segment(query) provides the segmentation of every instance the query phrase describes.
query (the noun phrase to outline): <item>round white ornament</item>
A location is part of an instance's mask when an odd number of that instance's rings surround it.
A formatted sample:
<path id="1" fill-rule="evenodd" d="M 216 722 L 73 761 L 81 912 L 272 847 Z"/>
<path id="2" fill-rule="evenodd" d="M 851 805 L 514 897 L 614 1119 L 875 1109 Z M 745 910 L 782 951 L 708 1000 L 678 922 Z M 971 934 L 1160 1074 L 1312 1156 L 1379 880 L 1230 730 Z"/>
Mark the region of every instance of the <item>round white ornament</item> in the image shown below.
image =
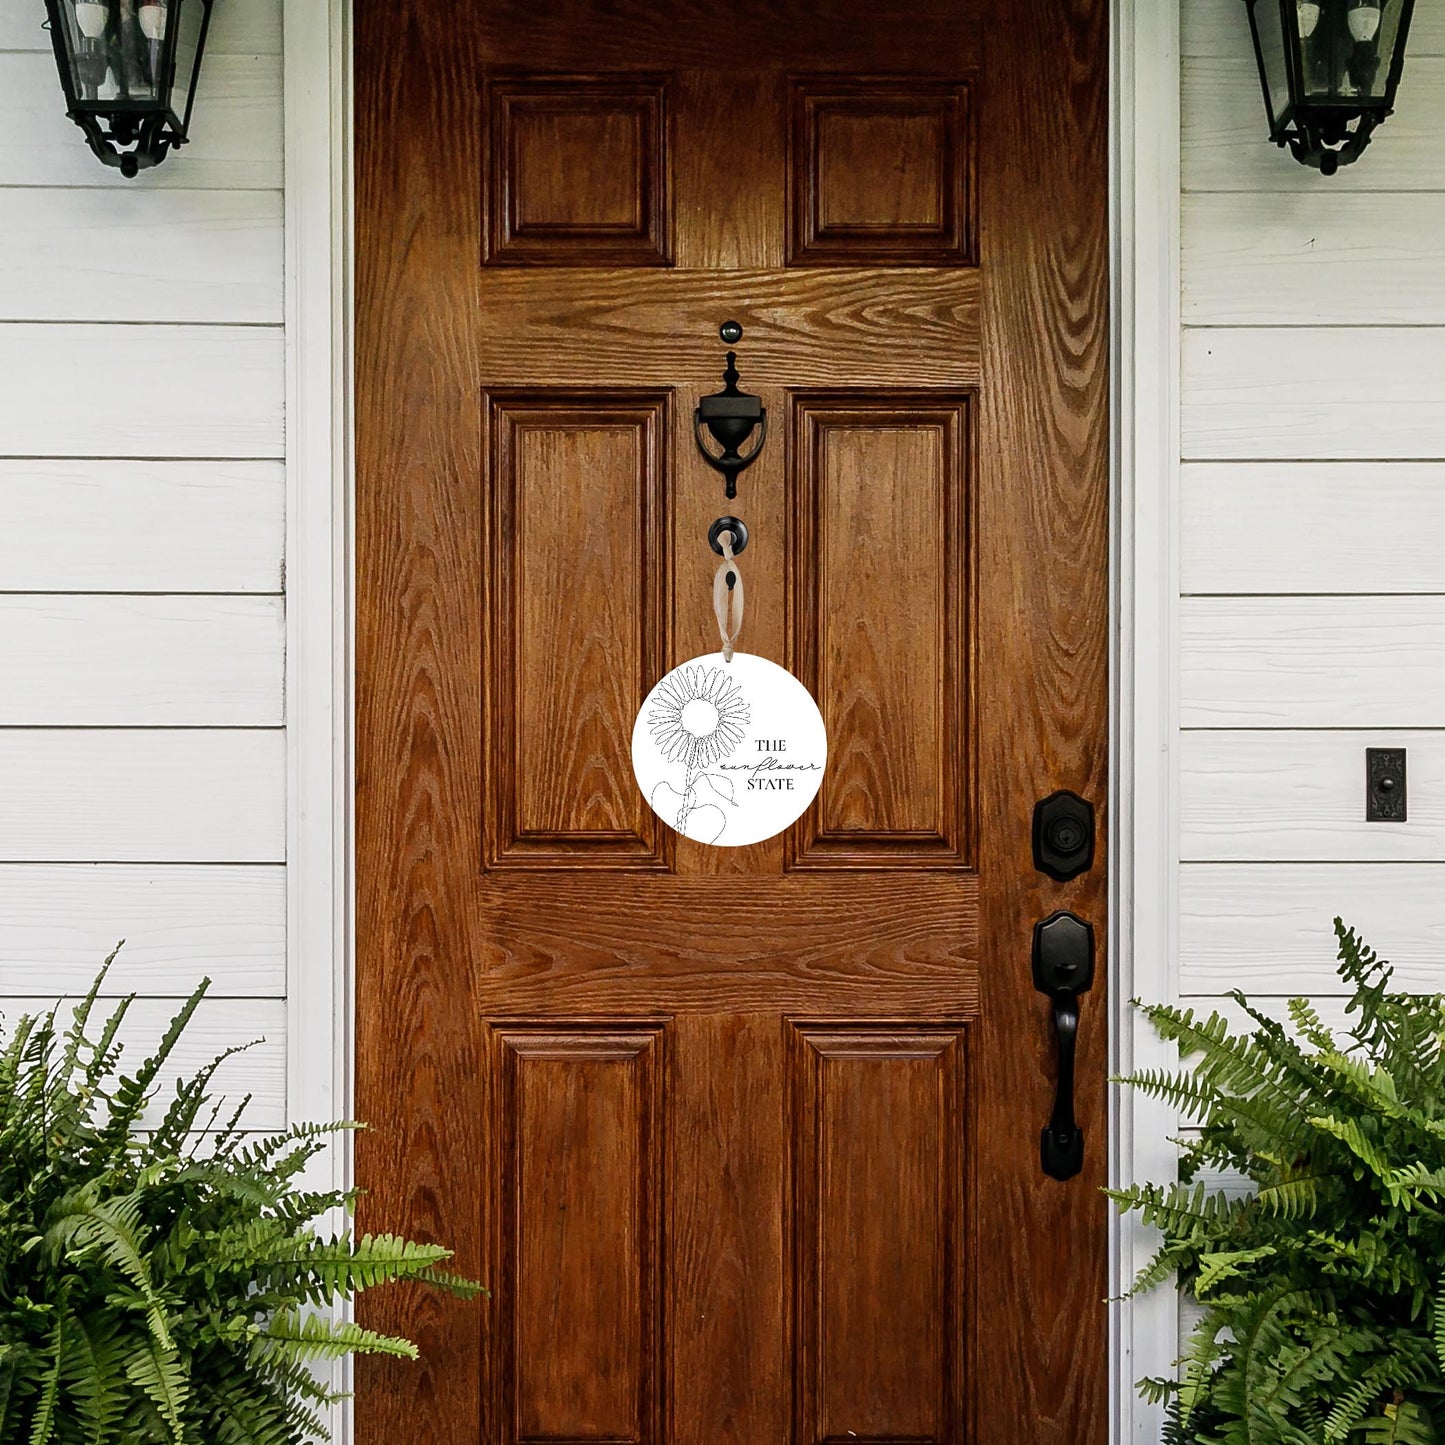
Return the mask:
<path id="1" fill-rule="evenodd" d="M 798 679 L 775 663 L 754 655 L 734 651 L 730 662 L 719 652 L 694 658 L 666 674 L 649 693 L 633 726 L 632 755 L 636 780 L 651 808 L 669 827 L 689 838 L 720 847 L 745 846 L 778 835 L 805 812 L 821 785 L 827 754 L 826 728 L 813 697 Z"/>

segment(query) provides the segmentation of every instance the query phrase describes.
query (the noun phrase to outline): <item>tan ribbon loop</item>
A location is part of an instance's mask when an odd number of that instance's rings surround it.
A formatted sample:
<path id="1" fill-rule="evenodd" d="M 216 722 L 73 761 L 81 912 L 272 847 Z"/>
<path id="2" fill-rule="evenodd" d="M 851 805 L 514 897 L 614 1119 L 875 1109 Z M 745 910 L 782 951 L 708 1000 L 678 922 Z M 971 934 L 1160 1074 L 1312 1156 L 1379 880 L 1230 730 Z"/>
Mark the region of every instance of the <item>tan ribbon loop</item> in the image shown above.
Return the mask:
<path id="1" fill-rule="evenodd" d="M 731 663 L 734 653 L 734 645 L 742 628 L 744 613 L 744 595 L 743 580 L 732 550 L 734 538 L 731 531 L 724 529 L 717 536 L 723 551 L 723 561 L 716 570 L 713 587 L 713 601 L 722 643 L 722 650 L 725 662 Z M 733 586 L 728 585 L 729 573 L 733 579 Z"/>

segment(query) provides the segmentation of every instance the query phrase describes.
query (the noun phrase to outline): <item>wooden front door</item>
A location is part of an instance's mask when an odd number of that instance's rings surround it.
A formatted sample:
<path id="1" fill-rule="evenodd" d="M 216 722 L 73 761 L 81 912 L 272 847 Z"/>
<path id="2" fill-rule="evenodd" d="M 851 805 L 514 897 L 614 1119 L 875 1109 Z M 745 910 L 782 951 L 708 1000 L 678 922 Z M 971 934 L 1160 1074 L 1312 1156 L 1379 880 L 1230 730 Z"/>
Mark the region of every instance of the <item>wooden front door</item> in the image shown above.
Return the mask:
<path id="1" fill-rule="evenodd" d="M 1065 787 L 1103 805 L 1106 755 L 1106 46 L 1103 0 L 838 0 L 828 5 L 357 0 L 357 1050 L 363 1226 L 440 1237 L 493 1292 L 483 1308 L 401 1291 L 373 1302 L 374 1318 L 419 1340 L 423 1362 L 363 1368 L 357 1422 L 362 1445 L 724 1445 L 1102 1443 L 1105 1429 L 1104 973 L 1084 1000 L 1078 1090 L 1087 1165 L 1067 1183 L 1043 1177 L 1038 1150 L 1056 1072 L 1052 1017 L 1029 972 L 1033 924 L 1068 907 L 1105 933 L 1103 864 L 1063 885 L 1034 870 L 1029 833 L 1034 800 Z M 817 804 L 782 838 L 718 850 L 674 836 L 645 806 L 628 765 L 633 715 L 664 670 L 715 647 L 708 524 L 734 509 L 751 526 L 743 648 L 786 665 L 814 691 L 830 731 L 830 760 Z M 721 381 L 720 322 L 737 319 L 743 385 L 763 395 L 772 435 L 732 505 L 694 447 L 692 408 Z"/>

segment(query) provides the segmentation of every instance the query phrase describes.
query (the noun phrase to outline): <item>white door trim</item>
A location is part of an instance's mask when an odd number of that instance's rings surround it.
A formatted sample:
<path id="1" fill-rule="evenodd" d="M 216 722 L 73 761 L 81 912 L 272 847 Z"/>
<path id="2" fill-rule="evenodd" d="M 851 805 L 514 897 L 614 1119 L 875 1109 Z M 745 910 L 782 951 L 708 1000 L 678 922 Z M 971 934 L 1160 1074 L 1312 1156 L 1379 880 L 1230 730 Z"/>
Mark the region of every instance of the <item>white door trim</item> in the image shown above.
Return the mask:
<path id="1" fill-rule="evenodd" d="M 1112 571 L 1110 1044 L 1112 1072 L 1169 1065 L 1170 1056 L 1130 1004 L 1131 998 L 1171 999 L 1177 949 L 1177 771 L 1173 743 L 1177 733 L 1178 627 L 1177 501 L 1179 484 L 1180 4 L 1175 0 L 1111 0 L 1111 293 L 1113 473 L 1111 532 Z M 1134 1383 L 1144 1375 L 1168 1374 L 1177 1352 L 1178 1312 L 1173 1290 L 1111 1305 L 1110 1352 L 1112 1439 L 1119 1445 L 1157 1445 L 1163 1413 L 1140 1402 Z M 1110 1101 L 1110 1179 L 1114 1184 L 1173 1177 L 1175 1118 L 1156 1103 L 1114 1086 Z M 1120 1296 L 1152 1250 L 1152 1236 L 1132 1217 L 1112 1220 L 1110 1293 Z"/>
<path id="2" fill-rule="evenodd" d="M 353 1018 L 352 857 L 352 211 L 351 0 L 284 0 L 284 47 L 287 389 L 288 1101 L 293 1120 L 349 1117 L 352 1097 Z M 1177 944 L 1176 676 L 1179 333 L 1179 6 L 1171 0 L 1111 0 L 1111 332 L 1113 377 L 1111 894 L 1110 969 L 1112 1066 L 1118 1071 L 1168 1060 L 1129 1005 L 1130 997 L 1169 998 Z M 1133 1382 L 1144 1373 L 1166 1372 L 1176 1352 L 1177 1312 L 1169 1290 L 1111 1308 L 1111 1433 L 1116 1445 L 1157 1445 L 1160 1418 L 1136 1399 Z M 1172 1119 L 1136 1096 L 1114 1090 L 1110 1110 L 1110 1179 L 1165 1178 L 1173 1166 Z M 1111 1230 L 1111 1286 L 1119 1293 L 1151 1245 L 1132 1220 L 1115 1221 Z M 331 1182 L 350 1183 L 350 1150 L 341 1147 L 326 1161 Z M 335 1419 L 341 1445 L 351 1438 L 349 1407 Z"/>
<path id="3" fill-rule="evenodd" d="M 352 1118 L 353 857 L 351 435 L 351 169 L 350 0 L 283 0 L 286 438 L 286 531 L 285 536 L 287 785 L 287 1102 L 292 1123 Z M 352 1178 L 350 1136 L 342 1136 L 319 1159 L 311 1188 L 347 1188 Z M 336 1445 L 350 1445 L 352 1417 L 349 1402 L 335 1407 L 329 1424 Z M 335 1389 L 349 1389 L 349 1365 L 332 1372 Z"/>

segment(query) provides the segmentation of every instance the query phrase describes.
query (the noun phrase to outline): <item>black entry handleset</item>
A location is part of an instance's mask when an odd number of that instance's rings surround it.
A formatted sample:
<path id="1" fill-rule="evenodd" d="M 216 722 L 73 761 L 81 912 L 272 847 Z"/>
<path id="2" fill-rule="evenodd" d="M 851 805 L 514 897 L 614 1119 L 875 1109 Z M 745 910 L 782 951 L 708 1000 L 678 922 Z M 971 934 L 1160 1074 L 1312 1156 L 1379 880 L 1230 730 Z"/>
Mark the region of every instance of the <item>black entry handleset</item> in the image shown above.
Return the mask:
<path id="1" fill-rule="evenodd" d="M 1049 996 L 1056 1042 L 1057 1068 L 1054 1103 L 1049 1120 L 1039 1134 L 1041 1170 L 1052 1179 L 1067 1180 L 1081 1172 L 1084 1156 L 1084 1135 L 1076 1120 L 1074 1108 L 1074 1074 L 1081 997 L 1092 985 L 1094 974 L 1094 934 L 1092 926 L 1070 911 L 1060 910 L 1034 925 L 1031 972 L 1036 990 Z M 1056 881 L 1066 882 L 1091 868 L 1095 850 L 1094 807 L 1074 792 L 1058 791 L 1039 801 L 1034 808 L 1032 836 L 1034 867 Z"/>
<path id="2" fill-rule="evenodd" d="M 1069 911 L 1059 911 L 1034 926 L 1032 966 L 1034 986 L 1050 998 L 1057 1050 L 1057 1071 L 1054 1102 L 1050 1117 L 1040 1134 L 1040 1161 L 1044 1174 L 1062 1181 L 1081 1173 L 1085 1139 L 1074 1112 L 1074 1074 L 1081 996 L 1092 986 L 1094 971 L 1094 935 L 1092 926 Z M 758 396 L 740 390 L 736 351 L 727 351 L 722 390 L 702 397 L 694 413 L 695 436 L 700 455 L 724 478 L 726 498 L 736 499 L 738 478 L 760 455 L 767 438 L 767 412 Z M 1034 808 L 1032 839 L 1035 868 L 1057 882 L 1068 882 L 1092 867 L 1096 850 L 1093 806 L 1076 794 L 1062 789 L 1039 801 Z M 708 532 L 708 543 L 716 554 L 725 556 L 722 536 L 729 533 L 731 554 L 740 554 L 748 544 L 748 528 L 738 517 L 726 516 L 715 519 Z M 742 340 L 743 328 L 731 319 L 720 326 L 720 339 L 730 347 Z M 718 453 L 708 447 L 705 433 L 718 445 Z"/>

